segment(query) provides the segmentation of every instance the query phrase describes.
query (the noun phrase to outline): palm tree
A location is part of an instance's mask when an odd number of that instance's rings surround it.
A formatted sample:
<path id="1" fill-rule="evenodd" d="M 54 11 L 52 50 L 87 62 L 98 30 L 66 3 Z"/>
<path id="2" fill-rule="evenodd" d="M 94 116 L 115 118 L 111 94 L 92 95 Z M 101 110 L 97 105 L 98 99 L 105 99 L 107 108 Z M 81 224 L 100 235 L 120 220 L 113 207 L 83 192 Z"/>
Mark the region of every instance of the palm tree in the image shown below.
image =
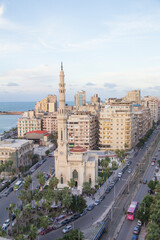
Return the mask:
<path id="1" fill-rule="evenodd" d="M 72 202 L 72 199 L 69 189 L 65 187 L 62 191 L 62 203 L 64 207 L 68 210 Z"/>
<path id="2" fill-rule="evenodd" d="M 16 217 L 17 225 L 16 223 L 17 227 L 17 233 L 19 233 L 19 221 L 21 212 L 22 211 L 18 208 L 14 210 L 14 213 Z"/>
<path id="3" fill-rule="evenodd" d="M 45 230 L 48 226 L 49 224 L 49 218 L 47 216 L 43 216 L 39 218 L 40 226 L 41 228 L 42 226 Z"/>
<path id="4" fill-rule="evenodd" d="M 28 235 L 28 239 L 31 240 L 35 240 L 37 235 L 37 229 L 32 223 L 30 226 L 30 231 Z"/>
<path id="5" fill-rule="evenodd" d="M 40 184 L 40 188 L 42 191 L 44 184 L 45 186 L 45 180 L 44 176 L 42 176 L 38 178 L 38 183 Z"/>
<path id="6" fill-rule="evenodd" d="M 53 184 L 54 188 L 57 188 L 57 186 L 59 182 L 59 181 L 55 176 L 53 179 Z"/>
<path id="7" fill-rule="evenodd" d="M 0 226 L 0 235 L 1 237 L 5 237 L 6 236 L 6 232 L 3 228 L 2 230 L 2 226 Z"/>
<path id="8" fill-rule="evenodd" d="M 5 209 L 8 211 L 10 223 L 12 224 L 10 224 L 11 226 L 11 235 L 13 235 L 13 230 L 12 223 L 12 219 L 13 209 L 15 208 L 15 204 L 10 204 L 8 208 Z"/>
<path id="9" fill-rule="evenodd" d="M 25 240 L 24 236 L 21 234 L 20 234 L 16 236 L 15 239 L 16 240 Z"/>
<path id="10" fill-rule="evenodd" d="M 68 180 L 68 185 L 71 189 L 72 188 L 75 186 L 75 181 L 72 177 L 69 182 Z"/>

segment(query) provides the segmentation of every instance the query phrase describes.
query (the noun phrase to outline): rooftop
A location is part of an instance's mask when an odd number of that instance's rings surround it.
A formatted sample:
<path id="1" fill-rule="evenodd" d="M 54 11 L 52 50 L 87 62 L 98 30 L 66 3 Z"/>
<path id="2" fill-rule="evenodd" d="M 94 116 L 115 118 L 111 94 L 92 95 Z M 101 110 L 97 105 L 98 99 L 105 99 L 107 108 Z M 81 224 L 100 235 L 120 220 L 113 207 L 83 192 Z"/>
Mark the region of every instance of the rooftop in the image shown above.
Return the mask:
<path id="1" fill-rule="evenodd" d="M 5 139 L 7 140 L 0 141 L 0 148 L 15 148 L 15 149 L 20 147 L 24 144 L 32 142 L 33 141 L 22 139 Z"/>
<path id="2" fill-rule="evenodd" d="M 78 153 L 82 153 L 87 151 L 88 150 L 80 146 L 76 146 L 70 150 L 71 154 L 73 152 L 74 154 L 74 152 Z"/>

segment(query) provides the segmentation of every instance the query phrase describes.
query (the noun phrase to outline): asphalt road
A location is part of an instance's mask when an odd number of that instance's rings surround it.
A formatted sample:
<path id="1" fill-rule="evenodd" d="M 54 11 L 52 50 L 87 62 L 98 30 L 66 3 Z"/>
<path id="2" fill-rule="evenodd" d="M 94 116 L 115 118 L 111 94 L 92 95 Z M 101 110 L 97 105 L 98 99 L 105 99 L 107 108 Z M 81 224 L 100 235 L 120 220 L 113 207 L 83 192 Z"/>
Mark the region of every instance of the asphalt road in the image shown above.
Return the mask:
<path id="1" fill-rule="evenodd" d="M 21 202 L 18 198 L 18 196 L 23 188 L 22 186 L 18 191 L 12 192 L 6 197 L 2 197 L 0 200 L 0 225 L 2 225 L 8 217 L 8 211 L 6 209 L 9 205 L 14 203 L 17 207 L 18 206 L 22 203 Z M 33 173 L 32 172 L 31 178 L 32 176 L 32 181 L 31 188 L 34 189 L 35 189 L 38 184 L 38 182 L 36 178 L 37 172 L 39 171 L 47 173 L 50 173 L 50 168 L 53 168 L 54 166 L 54 158 L 52 157 L 48 157 L 46 161 Z M 15 184 L 10 185 L 13 187 L 14 185 Z M 0 194 L 3 195 L 3 194 L 4 193 Z"/>
<path id="2" fill-rule="evenodd" d="M 126 219 L 122 227 L 118 237 L 117 240 L 127 240 L 132 239 L 133 231 L 134 227 L 136 226 L 137 220 L 136 218 L 134 221 L 130 221 Z M 138 202 L 139 204 L 142 201 L 145 195 L 148 195 L 148 188 L 147 184 L 144 184 L 142 183 L 134 200 Z M 149 182 L 152 178 L 155 172 L 155 169 L 156 163 L 155 166 L 151 166 L 151 164 L 150 165 L 144 178 L 145 179 Z M 160 154 L 159 152 L 157 159 L 159 158 L 160 160 Z M 151 161 L 149 162 L 151 163 Z M 160 148 L 160 145 L 159 146 Z"/>
<path id="3" fill-rule="evenodd" d="M 110 193 L 106 195 L 105 199 L 97 206 L 96 205 L 92 211 L 88 211 L 86 215 L 82 217 L 71 223 L 72 227 L 72 228 L 77 229 L 79 228 L 81 231 L 85 231 L 95 222 L 99 220 L 102 215 L 103 215 L 107 208 L 109 208 L 116 197 L 119 193 L 123 185 L 124 185 L 128 178 L 130 174 L 128 172 L 128 168 L 125 173 L 122 175 L 121 180 L 117 182 L 114 188 L 115 189 L 112 189 Z M 47 240 L 51 240 L 59 238 L 63 236 L 62 230 L 64 227 L 59 228 L 61 229 L 55 230 L 43 236 L 40 236 L 39 239 Z M 132 158 L 132 164 L 128 167 L 132 169 L 132 172 L 136 166 L 137 162 L 143 157 L 146 150 L 147 150 L 146 147 L 145 147 L 140 150 L 139 151 L 137 156 Z M 157 131 L 155 131 L 149 139 L 147 145 L 149 146 L 157 133 Z M 104 236 L 102 239 L 106 239 Z M 123 240 L 125 239 L 123 238 L 122 238 Z"/>

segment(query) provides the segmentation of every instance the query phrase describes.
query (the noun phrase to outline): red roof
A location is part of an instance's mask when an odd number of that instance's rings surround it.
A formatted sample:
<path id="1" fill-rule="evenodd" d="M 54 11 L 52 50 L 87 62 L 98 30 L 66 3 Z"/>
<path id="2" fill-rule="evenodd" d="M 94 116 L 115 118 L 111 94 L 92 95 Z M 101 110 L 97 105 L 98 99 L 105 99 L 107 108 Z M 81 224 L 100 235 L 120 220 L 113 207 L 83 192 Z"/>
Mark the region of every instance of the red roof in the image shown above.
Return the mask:
<path id="1" fill-rule="evenodd" d="M 46 131 L 37 130 L 35 131 L 31 131 L 26 133 L 26 134 L 31 133 L 35 133 L 44 134 L 48 134 L 48 132 Z"/>
<path id="2" fill-rule="evenodd" d="M 88 150 L 80 146 L 76 146 L 69 151 L 71 152 L 75 152 L 79 153 L 86 152 Z"/>
<path id="3" fill-rule="evenodd" d="M 49 134 L 45 134 L 44 136 L 49 136 L 51 134 L 47 133 Z"/>

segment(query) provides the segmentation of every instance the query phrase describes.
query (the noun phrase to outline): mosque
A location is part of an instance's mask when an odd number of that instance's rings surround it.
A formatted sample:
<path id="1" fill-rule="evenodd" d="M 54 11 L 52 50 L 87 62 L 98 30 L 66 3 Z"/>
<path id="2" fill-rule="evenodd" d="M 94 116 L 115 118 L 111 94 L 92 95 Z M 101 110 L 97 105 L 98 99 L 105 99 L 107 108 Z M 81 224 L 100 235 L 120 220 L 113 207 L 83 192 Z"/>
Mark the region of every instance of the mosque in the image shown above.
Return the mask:
<path id="1" fill-rule="evenodd" d="M 96 154 L 88 152 L 87 149 L 80 146 L 76 146 L 70 150 L 69 150 L 67 138 L 67 113 L 65 107 L 65 89 L 64 76 L 63 65 L 61 64 L 60 78 L 59 87 L 59 106 L 57 118 L 58 122 L 58 147 L 55 153 L 55 175 L 59 181 L 58 188 L 62 189 L 67 186 L 70 179 L 74 179 L 75 183 L 75 188 L 80 192 L 82 192 L 83 182 L 89 182 L 94 189 L 98 176 L 98 157 Z"/>

